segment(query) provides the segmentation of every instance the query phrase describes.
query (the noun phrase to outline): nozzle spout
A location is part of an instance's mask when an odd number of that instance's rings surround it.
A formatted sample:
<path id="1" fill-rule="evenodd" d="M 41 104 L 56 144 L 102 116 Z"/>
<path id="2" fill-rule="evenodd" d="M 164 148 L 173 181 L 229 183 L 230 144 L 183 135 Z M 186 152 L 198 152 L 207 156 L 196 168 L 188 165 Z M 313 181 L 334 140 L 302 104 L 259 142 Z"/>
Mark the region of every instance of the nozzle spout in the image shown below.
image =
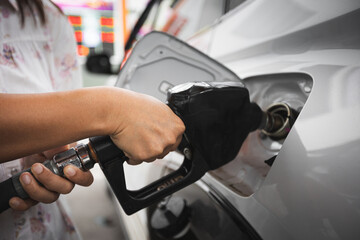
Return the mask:
<path id="1" fill-rule="evenodd" d="M 297 112 L 289 107 L 286 103 L 275 103 L 268 107 L 266 111 L 263 113 L 263 117 L 261 123 L 259 127 L 265 135 L 275 140 L 280 140 L 286 138 L 297 116 Z"/>

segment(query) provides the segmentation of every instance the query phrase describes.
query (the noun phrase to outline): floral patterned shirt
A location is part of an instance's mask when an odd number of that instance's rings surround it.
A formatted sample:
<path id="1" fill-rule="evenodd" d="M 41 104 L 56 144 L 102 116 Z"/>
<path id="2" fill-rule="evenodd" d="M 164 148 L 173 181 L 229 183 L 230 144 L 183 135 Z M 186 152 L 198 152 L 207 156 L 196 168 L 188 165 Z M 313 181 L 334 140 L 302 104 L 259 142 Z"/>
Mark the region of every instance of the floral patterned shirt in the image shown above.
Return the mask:
<path id="1" fill-rule="evenodd" d="M 0 5 L 0 93 L 36 93 L 66 90 L 81 87 L 82 83 L 76 52 L 76 45 L 73 30 L 66 17 L 48 0 L 43 0 L 47 22 L 45 26 L 41 25 L 39 18 L 35 15 L 37 21 L 35 22 L 31 12 L 25 10 L 25 25 L 22 27 L 15 0 L 1 0 Z M 61 199 L 51 204 L 38 204 L 24 212 L 17 212 L 10 209 L 0 214 L 0 240 L 19 239 L 78 239 L 79 237 L 69 216 L 66 205 Z M 21 170 L 21 159 L 0 164 L 0 182 L 5 180 Z"/>

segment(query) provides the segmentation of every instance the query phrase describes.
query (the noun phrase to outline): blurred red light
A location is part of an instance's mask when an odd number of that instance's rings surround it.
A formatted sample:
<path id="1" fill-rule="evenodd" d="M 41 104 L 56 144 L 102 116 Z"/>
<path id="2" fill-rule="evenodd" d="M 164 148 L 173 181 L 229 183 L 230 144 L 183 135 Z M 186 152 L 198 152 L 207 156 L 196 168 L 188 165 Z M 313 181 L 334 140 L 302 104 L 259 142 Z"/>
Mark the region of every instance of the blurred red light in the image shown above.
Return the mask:
<path id="1" fill-rule="evenodd" d="M 113 27 L 114 24 L 113 19 L 114 18 L 110 18 L 102 17 L 101 16 L 100 21 L 101 26 Z"/>
<path id="2" fill-rule="evenodd" d="M 77 48 L 78 55 L 83 56 L 87 56 L 89 53 L 89 48 L 85 46 L 81 45 L 78 45 Z"/>
<path id="3" fill-rule="evenodd" d="M 75 31 L 75 37 L 77 42 L 82 42 L 82 31 Z"/>
<path id="4" fill-rule="evenodd" d="M 110 43 L 114 43 L 114 33 L 112 32 L 102 32 L 101 35 L 101 40 L 104 42 Z"/>
<path id="5" fill-rule="evenodd" d="M 76 26 L 80 26 L 82 24 L 82 20 L 80 16 L 68 16 L 68 19 L 72 25 Z"/>

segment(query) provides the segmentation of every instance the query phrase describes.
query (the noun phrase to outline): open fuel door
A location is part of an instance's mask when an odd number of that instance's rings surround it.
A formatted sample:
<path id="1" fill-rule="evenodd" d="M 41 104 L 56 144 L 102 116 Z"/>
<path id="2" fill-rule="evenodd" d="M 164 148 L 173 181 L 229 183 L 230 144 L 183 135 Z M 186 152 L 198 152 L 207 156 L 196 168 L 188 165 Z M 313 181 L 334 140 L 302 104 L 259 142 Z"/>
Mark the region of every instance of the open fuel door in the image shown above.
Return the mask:
<path id="1" fill-rule="evenodd" d="M 205 82 L 214 81 L 223 81 L 238 82 L 242 80 L 239 77 L 223 65 L 182 41 L 165 33 L 159 32 L 151 32 L 142 38 L 135 46 L 125 64 L 121 69 L 115 86 L 130 89 L 134 91 L 147 94 L 157 98 L 162 101 L 166 100 L 167 90 L 173 86 L 188 82 L 196 82 L 201 81 Z"/>

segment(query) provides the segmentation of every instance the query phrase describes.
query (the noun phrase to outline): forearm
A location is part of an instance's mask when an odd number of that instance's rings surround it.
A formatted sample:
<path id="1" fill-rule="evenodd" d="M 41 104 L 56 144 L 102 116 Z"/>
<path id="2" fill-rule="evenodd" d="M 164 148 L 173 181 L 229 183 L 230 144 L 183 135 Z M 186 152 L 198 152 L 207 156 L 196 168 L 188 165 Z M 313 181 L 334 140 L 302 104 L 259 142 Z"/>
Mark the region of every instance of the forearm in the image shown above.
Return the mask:
<path id="1" fill-rule="evenodd" d="M 106 102 L 106 92 L 110 90 L 106 88 L 89 88 L 72 91 L 40 94 L 0 94 L 0 162 L 4 162 L 66 144 L 91 136 L 109 134 L 107 123 L 108 111 Z"/>

